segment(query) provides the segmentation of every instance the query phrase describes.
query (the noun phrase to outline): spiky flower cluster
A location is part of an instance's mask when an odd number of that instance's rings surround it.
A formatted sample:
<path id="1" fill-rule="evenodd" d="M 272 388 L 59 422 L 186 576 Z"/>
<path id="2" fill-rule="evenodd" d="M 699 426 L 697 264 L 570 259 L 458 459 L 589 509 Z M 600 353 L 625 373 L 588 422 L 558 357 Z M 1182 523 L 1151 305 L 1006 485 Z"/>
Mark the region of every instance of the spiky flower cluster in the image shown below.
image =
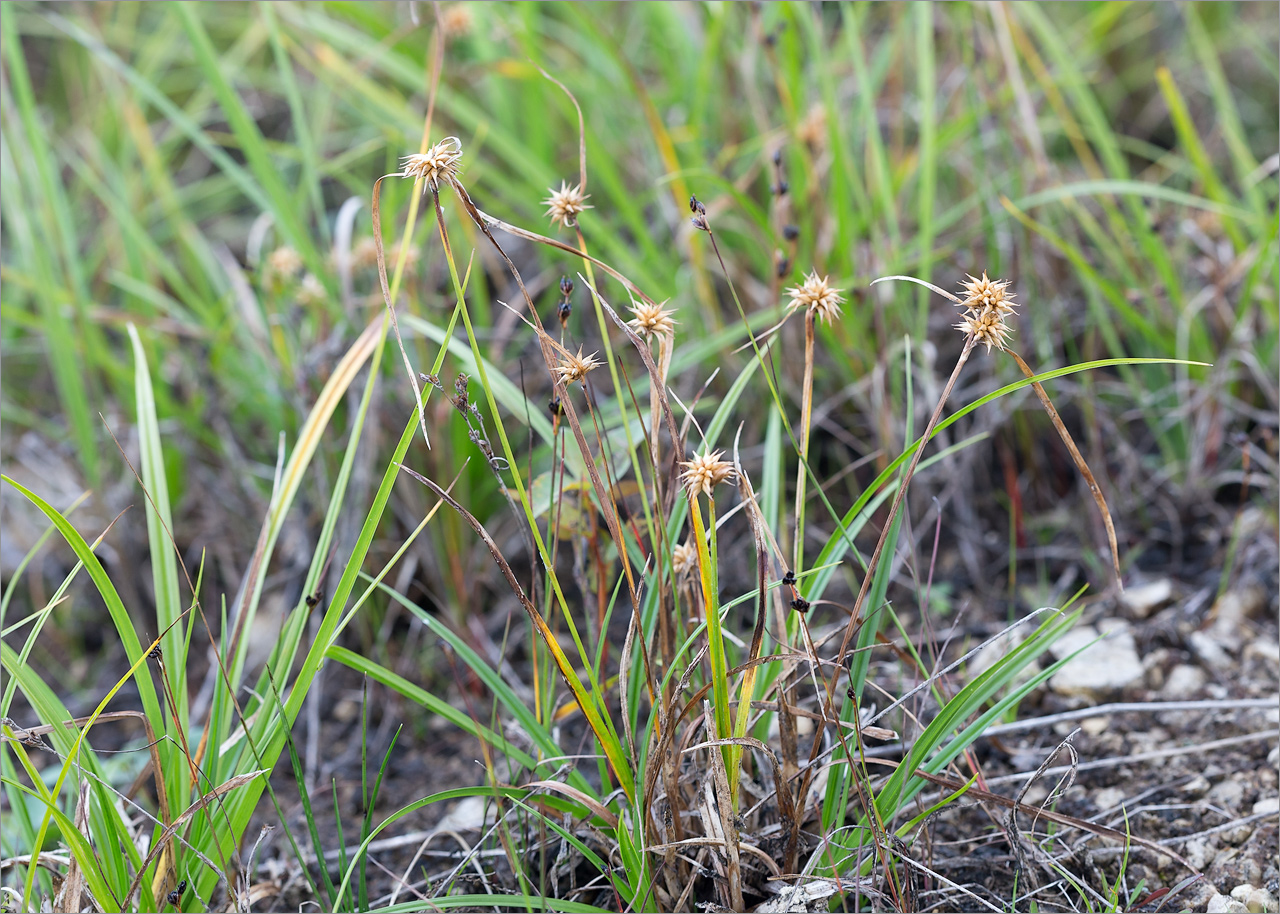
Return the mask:
<path id="1" fill-rule="evenodd" d="M 583 381 L 587 373 L 602 364 L 594 357 L 596 353 L 587 356 L 583 356 L 581 347 L 576 355 L 566 353 L 560 364 L 554 370 L 560 379 L 566 384 Z"/>
<path id="2" fill-rule="evenodd" d="M 291 279 L 303 268 L 304 264 L 301 256 L 294 248 L 287 246 L 281 246 L 273 251 L 268 255 L 266 263 L 267 271 L 271 276 L 286 279 Z"/>
<path id="3" fill-rule="evenodd" d="M 657 336 L 673 336 L 676 323 L 672 316 L 674 312 L 663 308 L 663 304 L 653 304 L 641 303 L 630 309 L 634 317 L 628 324 L 637 334 L 646 339 Z"/>
<path id="4" fill-rule="evenodd" d="M 456 137 L 447 137 L 429 148 L 425 154 L 411 154 L 402 159 L 402 175 L 406 177 L 422 178 L 431 192 L 438 192 L 441 183 L 449 183 L 456 178 L 462 153 L 461 141 Z"/>
<path id="5" fill-rule="evenodd" d="M 810 272 L 801 286 L 786 290 L 790 300 L 787 307 L 793 311 L 806 309 L 823 322 L 830 323 L 840 315 L 840 306 L 844 301 L 840 290 L 829 285 L 827 277 L 818 277 L 816 272 Z"/>
<path id="6" fill-rule="evenodd" d="M 956 328 L 987 347 L 988 352 L 994 347 L 1001 350 L 1006 349 L 1007 339 L 1012 330 L 1005 321 L 1015 311 L 1014 294 L 1008 291 L 1009 282 L 1002 280 L 990 280 L 984 270 L 981 279 L 969 275 L 967 281 L 960 284 L 964 297 L 958 305 L 966 310 Z"/>
<path id="7" fill-rule="evenodd" d="M 734 480 L 736 474 L 732 464 L 722 458 L 723 451 L 719 450 L 695 456 L 691 460 L 680 462 L 684 470 L 680 480 L 686 487 L 691 497 L 700 491 L 709 497 L 714 487 L 722 482 Z"/>
<path id="8" fill-rule="evenodd" d="M 541 202 L 548 207 L 546 214 L 552 222 L 568 227 L 575 227 L 577 215 L 592 207 L 584 202 L 591 195 L 583 193 L 581 184 L 570 187 L 563 181 L 559 191 L 549 187 L 549 197 Z"/>
<path id="9" fill-rule="evenodd" d="M 672 561 L 673 569 L 677 577 L 683 577 L 696 567 L 697 559 L 696 547 L 693 543 L 687 542 L 675 546 L 672 552 Z"/>
<path id="10" fill-rule="evenodd" d="M 308 272 L 304 277 L 297 291 L 297 298 L 298 304 L 304 307 L 313 307 L 324 303 L 327 297 L 327 291 L 321 281 L 313 274 Z"/>
<path id="11" fill-rule="evenodd" d="M 459 2 L 449 5 L 442 10 L 441 23 L 446 40 L 453 40 L 468 35 L 474 28 L 474 17 L 467 4 Z"/>

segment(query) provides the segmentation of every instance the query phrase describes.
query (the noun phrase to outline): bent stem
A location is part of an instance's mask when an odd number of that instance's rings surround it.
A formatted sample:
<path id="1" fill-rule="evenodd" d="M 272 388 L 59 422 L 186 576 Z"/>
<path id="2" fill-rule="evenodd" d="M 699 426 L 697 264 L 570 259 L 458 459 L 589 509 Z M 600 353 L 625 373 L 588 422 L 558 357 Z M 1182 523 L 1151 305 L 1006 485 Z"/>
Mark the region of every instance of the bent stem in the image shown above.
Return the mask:
<path id="1" fill-rule="evenodd" d="M 962 369 L 978 341 L 972 334 L 966 337 L 966 341 L 954 368 L 945 386 L 921 439 L 921 446 L 916 449 L 899 485 L 875 549 L 870 559 L 843 638 L 834 669 L 828 682 L 826 698 L 828 712 L 832 713 L 832 698 L 851 640 L 861 621 L 863 606 L 877 566 L 912 477 L 922 455 L 925 445 L 930 439 Z"/>
<path id="2" fill-rule="evenodd" d="M 1014 350 L 1006 348 L 1005 351 L 1013 358 L 1024 375 L 1031 380 L 1032 386 L 1043 407 L 1068 450 L 1077 468 L 1084 478 L 1099 510 L 1105 527 L 1116 581 L 1118 588 L 1123 591 L 1117 539 L 1112 517 L 1101 489 L 1042 385 L 1036 380 L 1033 372 L 1026 362 Z"/>

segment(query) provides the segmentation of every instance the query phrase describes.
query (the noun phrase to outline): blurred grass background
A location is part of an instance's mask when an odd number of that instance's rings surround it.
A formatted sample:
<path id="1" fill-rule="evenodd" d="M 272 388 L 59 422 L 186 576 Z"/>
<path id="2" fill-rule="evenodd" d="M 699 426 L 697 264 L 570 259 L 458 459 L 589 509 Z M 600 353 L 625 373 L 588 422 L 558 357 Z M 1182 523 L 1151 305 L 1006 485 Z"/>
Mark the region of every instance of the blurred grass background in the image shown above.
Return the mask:
<path id="1" fill-rule="evenodd" d="M 840 511 L 902 446 L 905 394 L 899 365 L 906 336 L 916 348 L 920 413 L 961 343 L 950 307 L 907 284 L 867 287 L 875 276 L 909 272 L 953 289 L 966 272 L 1010 278 L 1023 304 L 1014 344 L 1037 369 L 1110 356 L 1174 356 L 1213 363 L 1205 369 L 1142 366 L 1055 382 L 1051 390 L 1113 502 L 1127 568 L 1218 574 L 1243 483 L 1274 515 L 1277 389 L 1277 3 L 453 4 L 440 10 L 447 38 L 433 139 L 455 133 L 463 143 L 465 180 L 485 211 L 549 234 L 541 202 L 561 180 L 577 181 L 577 119 L 571 102 L 538 68 L 564 82 L 584 114 L 591 209 L 581 220 L 592 251 L 679 312 L 672 386 L 687 403 L 718 369 L 695 413 L 711 409 L 751 356 L 707 241 L 687 224 L 689 193 L 707 203 L 733 279 L 758 330 L 780 318 L 784 288 L 813 268 L 849 293 L 844 319 L 819 331 L 814 461 Z M 134 376 L 125 324 L 136 323 L 153 370 L 178 542 L 192 567 L 207 549 L 206 602 L 237 590 L 268 498 L 281 433 L 290 443 L 336 359 L 382 307 L 369 242 L 370 186 L 421 142 L 435 11 L 426 3 L 6 4 L 3 6 L 2 313 L 4 468 L 65 507 L 86 487 L 96 494 L 73 518 L 91 537 L 140 495 L 99 414 L 130 453 Z M 937 595 L 976 594 L 993 606 L 1040 605 L 1054 581 L 1107 581 L 1091 504 L 1037 404 L 1025 398 L 979 415 L 953 438 L 988 429 L 994 436 L 915 489 L 918 518 L 936 494 L 947 507 Z M 414 550 L 398 582 L 460 624 L 489 603 L 476 584 L 492 579 L 492 564 L 463 523 L 447 512 Z M 446 210 L 463 261 L 474 246 L 473 312 L 490 359 L 536 399 L 549 389 L 528 335 L 500 304 L 519 297 L 470 224 Z M 502 496 L 459 422 L 442 399 L 430 419 L 436 446 L 413 457 L 433 479 L 460 477 L 454 496 L 520 547 Z M 453 304 L 433 226 L 419 221 L 402 298 L 411 358 L 425 368 L 439 345 L 419 332 Z M 294 603 L 342 444 L 332 441 L 286 530 L 269 585 L 282 605 Z M 91 601 L 59 614 L 33 660 L 91 679 L 94 664 L 111 664 Z M 390 360 L 369 420 L 381 453 L 362 453 L 350 497 L 360 505 L 412 399 L 396 360 Z M 549 322 L 561 278 L 580 264 L 517 242 L 510 249 Z M 395 667 L 413 650 L 389 643 L 393 610 L 360 615 L 348 638 Z M 6 488 L 3 555 L 6 580 L 41 532 Z M 147 540 L 136 510 L 110 536 L 103 556 L 116 569 L 142 565 Z M 1016 376 L 1004 362 L 978 359 L 955 398 L 965 403 Z M 390 247 L 408 204 L 409 182 L 386 182 L 381 209 Z M 591 351 L 599 339 L 580 287 L 568 336 Z M 33 608 L 70 563 L 55 553 L 29 583 Z M 398 487 L 395 522 L 410 528 L 423 514 L 424 494 Z M 784 392 L 798 407 L 802 358 L 779 362 Z M 739 408 L 746 443 L 764 440 L 764 412 Z M 139 574 L 129 606 L 148 604 L 146 577 Z"/>

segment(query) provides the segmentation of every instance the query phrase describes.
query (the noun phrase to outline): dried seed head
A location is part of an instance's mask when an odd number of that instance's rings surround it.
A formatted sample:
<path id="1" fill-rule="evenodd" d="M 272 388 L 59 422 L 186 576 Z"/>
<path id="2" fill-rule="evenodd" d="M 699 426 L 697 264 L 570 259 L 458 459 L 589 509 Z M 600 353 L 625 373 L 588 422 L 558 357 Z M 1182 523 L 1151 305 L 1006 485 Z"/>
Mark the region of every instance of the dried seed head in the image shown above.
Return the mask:
<path id="1" fill-rule="evenodd" d="M 813 106 L 801 121 L 796 125 L 796 137 L 813 151 L 825 147 L 828 136 L 826 108 L 820 103 Z"/>
<path id="2" fill-rule="evenodd" d="M 1017 306 L 1013 302 L 1014 294 L 1008 291 L 1009 281 L 990 280 L 984 270 L 981 279 L 968 275 L 968 281 L 960 285 L 965 296 L 959 307 L 966 309 L 956 328 L 987 347 L 988 352 L 994 347 L 1001 350 L 1006 348 L 1008 335 L 1012 332 L 1005 319 L 1014 312 Z"/>
<path id="3" fill-rule="evenodd" d="M 267 258 L 267 273 L 272 276 L 287 279 L 293 278 L 304 266 L 303 260 L 296 250 L 288 246 L 283 246 L 274 250 Z"/>
<path id="4" fill-rule="evenodd" d="M 411 154 L 402 159 L 402 176 L 423 179 L 430 190 L 437 193 L 441 183 L 449 183 L 456 179 L 462 152 L 461 141 L 455 137 L 446 137 L 423 154 Z"/>
<path id="5" fill-rule="evenodd" d="M 682 577 L 688 574 L 697 565 L 697 558 L 696 547 L 691 543 L 687 542 L 674 547 L 672 555 L 673 570 L 678 577 Z"/>
<path id="6" fill-rule="evenodd" d="M 594 358 L 596 353 L 587 356 L 583 356 L 581 347 L 576 355 L 565 355 L 555 372 L 562 381 L 566 384 L 583 381 L 587 373 L 602 364 Z"/>
<path id="7" fill-rule="evenodd" d="M 376 244 L 373 238 L 369 236 L 364 236 L 353 246 L 351 254 L 351 268 L 356 271 L 373 268 L 376 264 L 377 258 Z"/>
<path id="8" fill-rule="evenodd" d="M 570 187 L 564 181 L 558 191 L 553 188 L 549 188 L 550 197 L 541 202 L 548 207 L 546 214 L 550 217 L 553 224 L 558 223 L 567 227 L 575 227 L 577 216 L 587 209 L 594 208 L 584 202 L 590 195 L 582 193 L 581 184 Z"/>
<path id="9" fill-rule="evenodd" d="M 799 228 L 793 224 L 786 224 L 783 229 L 783 236 L 786 241 L 791 242 L 798 239 L 800 232 Z"/>
<path id="10" fill-rule="evenodd" d="M 572 305 L 569 299 L 565 298 L 557 304 L 557 316 L 563 329 L 572 313 Z"/>
<path id="11" fill-rule="evenodd" d="M 574 288 L 574 284 L 571 278 L 567 276 L 562 276 L 559 285 L 560 291 L 563 297 L 568 298 L 572 293 Z"/>
<path id="12" fill-rule="evenodd" d="M 961 322 L 955 325 L 956 329 L 975 338 L 978 343 L 985 344 L 989 353 L 993 345 L 1000 350 L 1006 349 L 1007 337 L 1012 331 L 1005 322 L 1004 317 L 992 306 L 976 313 L 966 312 L 962 317 Z"/>
<path id="13" fill-rule="evenodd" d="M 811 272 L 800 287 L 786 290 L 791 300 L 788 305 L 791 310 L 807 309 L 823 322 L 830 323 L 840 315 L 840 304 L 845 301 L 840 294 L 840 290 L 829 285 L 826 276 L 819 278 L 815 272 Z"/>
<path id="14" fill-rule="evenodd" d="M 1001 280 L 994 281 L 989 280 L 984 270 L 981 279 L 969 275 L 967 282 L 961 283 L 964 298 L 960 306 L 970 311 L 979 312 L 989 307 L 994 309 L 1002 316 L 1012 312 L 1016 307 L 1012 301 L 1014 294 L 1007 291 L 1010 282 Z"/>
<path id="15" fill-rule="evenodd" d="M 297 304 L 307 307 L 315 306 L 323 303 L 327 297 L 327 291 L 321 281 L 313 273 L 306 273 L 297 291 Z"/>
<path id="16" fill-rule="evenodd" d="M 663 304 L 650 304 L 642 303 L 630 309 L 635 318 L 627 323 L 638 334 L 646 339 L 657 336 L 673 337 L 676 322 L 672 319 L 673 311 L 664 309 Z"/>
<path id="17" fill-rule="evenodd" d="M 459 2 L 444 8 L 441 15 L 441 22 L 445 39 L 452 40 L 465 36 L 471 32 L 474 25 L 474 17 L 468 4 Z"/>
<path id="18" fill-rule="evenodd" d="M 722 451 L 718 450 L 701 455 L 695 455 L 690 461 L 684 461 L 680 464 L 684 469 L 681 480 L 692 497 L 700 491 L 709 497 L 714 486 L 734 479 L 736 474 L 732 464 L 722 458 Z"/>

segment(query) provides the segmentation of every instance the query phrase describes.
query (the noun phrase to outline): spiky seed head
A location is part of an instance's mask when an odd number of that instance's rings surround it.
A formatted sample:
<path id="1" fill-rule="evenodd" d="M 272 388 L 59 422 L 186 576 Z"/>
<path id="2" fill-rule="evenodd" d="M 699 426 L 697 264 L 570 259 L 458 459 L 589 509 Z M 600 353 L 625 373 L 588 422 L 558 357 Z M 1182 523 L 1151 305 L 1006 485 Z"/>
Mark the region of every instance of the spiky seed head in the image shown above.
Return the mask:
<path id="1" fill-rule="evenodd" d="M 587 373 L 602 364 L 595 357 L 596 353 L 587 356 L 583 356 L 581 347 L 576 355 L 565 355 L 560 363 L 554 370 L 560 379 L 567 384 L 583 381 Z"/>
<path id="2" fill-rule="evenodd" d="M 711 495 L 713 487 L 725 481 L 732 481 L 736 475 L 733 465 L 722 458 L 723 451 L 719 450 L 695 456 L 690 461 L 683 461 L 680 465 L 685 469 L 680 479 L 692 497 L 700 491 L 707 496 Z"/>
<path id="3" fill-rule="evenodd" d="M 790 299 L 787 307 L 793 310 L 807 309 L 825 323 L 830 323 L 841 314 L 839 305 L 845 302 L 840 290 L 829 285 L 827 277 L 818 277 L 816 272 L 810 272 L 801 286 L 785 290 Z"/>
<path id="4" fill-rule="evenodd" d="M 687 541 L 674 547 L 672 555 L 673 570 L 678 577 L 683 577 L 692 571 L 697 562 L 696 545 Z"/>
<path id="5" fill-rule="evenodd" d="M 303 268 L 304 264 L 302 258 L 294 248 L 287 246 L 282 246 L 274 250 L 267 258 L 267 272 L 274 276 L 286 279 L 291 279 Z"/>
<path id="6" fill-rule="evenodd" d="M 827 125 L 827 115 L 825 106 L 819 103 L 811 107 L 806 115 L 796 126 L 796 138 L 812 149 L 820 149 L 825 147 L 828 136 Z"/>
<path id="7" fill-rule="evenodd" d="M 456 179 L 463 148 L 459 139 L 451 136 L 445 138 L 428 149 L 426 153 L 408 155 L 402 159 L 402 176 L 423 179 L 430 190 L 437 192 L 441 183 L 448 183 Z"/>
<path id="8" fill-rule="evenodd" d="M 676 322 L 671 318 L 674 312 L 663 308 L 664 302 L 660 304 L 641 303 L 630 309 L 634 317 L 628 324 L 638 334 L 646 339 L 657 336 L 673 337 Z"/>
<path id="9" fill-rule="evenodd" d="M 322 282 L 312 273 L 308 272 L 300 283 L 297 293 L 297 303 L 305 307 L 309 307 L 321 304 L 326 300 L 327 292 Z"/>
<path id="10" fill-rule="evenodd" d="M 989 353 L 993 345 L 1003 351 L 1007 344 L 1007 337 L 1012 331 L 1005 322 L 1004 316 L 994 307 L 988 307 L 978 312 L 966 312 L 962 317 L 961 322 L 955 325 L 956 329 L 975 338 L 978 343 L 985 344 Z"/>
<path id="11" fill-rule="evenodd" d="M 351 249 L 351 269 L 358 271 L 372 268 L 376 265 L 377 259 L 376 243 L 371 236 L 362 236 Z"/>
<path id="12" fill-rule="evenodd" d="M 553 224 L 557 223 L 567 227 L 575 227 L 577 215 L 592 207 L 584 202 L 591 195 L 582 193 L 581 183 L 570 188 L 563 180 L 560 190 L 549 188 L 549 197 L 541 202 L 548 207 L 546 214 L 551 220 Z"/>
<path id="13" fill-rule="evenodd" d="M 1010 282 L 1001 280 L 990 280 L 984 270 L 980 279 L 968 274 L 968 281 L 960 283 L 964 298 L 959 307 L 978 313 L 988 307 L 994 308 L 1001 315 L 1009 313 L 1016 308 L 1012 301 L 1014 294 L 1007 291 Z"/>
<path id="14" fill-rule="evenodd" d="M 954 327 L 984 345 L 989 353 L 993 347 L 1002 350 L 1006 348 L 1008 336 L 1013 332 L 1006 322 L 1006 318 L 1015 312 L 1017 305 L 1013 303 L 1014 294 L 1008 290 L 1009 282 L 1002 280 L 990 280 L 984 270 L 980 279 L 971 275 L 960 285 L 965 298 L 958 305 L 965 309 L 960 322 Z"/>
<path id="15" fill-rule="evenodd" d="M 445 7 L 442 11 L 441 18 L 443 33 L 446 40 L 451 40 L 462 37 L 470 33 L 474 26 L 474 17 L 468 3 L 458 2 Z"/>

